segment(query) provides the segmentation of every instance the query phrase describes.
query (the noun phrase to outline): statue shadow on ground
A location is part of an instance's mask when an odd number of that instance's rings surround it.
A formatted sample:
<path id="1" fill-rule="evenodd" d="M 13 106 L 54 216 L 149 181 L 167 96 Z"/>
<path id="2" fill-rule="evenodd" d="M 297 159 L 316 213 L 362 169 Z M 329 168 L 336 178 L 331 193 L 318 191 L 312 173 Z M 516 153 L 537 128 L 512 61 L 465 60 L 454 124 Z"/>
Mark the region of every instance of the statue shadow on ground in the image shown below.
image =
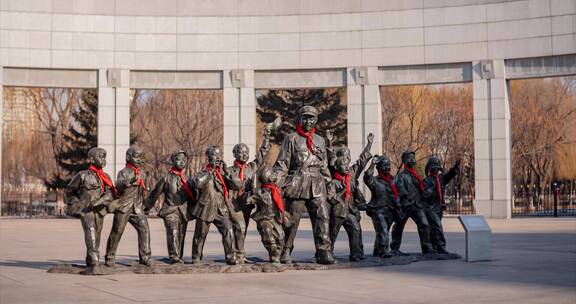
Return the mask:
<path id="1" fill-rule="evenodd" d="M 56 260 L 38 261 L 32 261 L 10 260 L 0 261 L 0 267 L 8 267 L 23 268 L 38 269 L 42 269 L 46 270 L 49 269 L 55 265 L 62 264 L 68 264 L 73 265 L 83 263 L 81 260 L 73 261 Z"/>
<path id="2" fill-rule="evenodd" d="M 273 272 L 281 272 L 289 270 L 326 270 L 405 265 L 420 261 L 437 260 L 448 260 L 461 259 L 461 256 L 457 254 L 419 254 L 414 253 L 404 256 L 396 256 L 389 258 L 383 258 L 368 256 L 364 260 L 355 262 L 350 262 L 347 256 L 337 256 L 337 263 L 330 265 L 323 265 L 315 263 L 313 258 L 296 260 L 291 264 L 272 264 L 260 257 L 248 257 L 246 264 L 234 265 L 227 265 L 223 259 L 208 260 L 195 264 L 183 263 L 185 264 L 169 264 L 167 259 L 154 259 L 151 266 L 146 266 L 138 264 L 135 260 L 131 262 L 119 262 L 113 267 L 108 267 L 103 265 L 96 267 L 88 268 L 81 264 L 57 263 L 48 269 L 49 273 L 81 274 L 86 275 L 102 275 L 125 274 L 133 273 L 140 274 L 180 274 L 203 273 L 250 273 Z"/>

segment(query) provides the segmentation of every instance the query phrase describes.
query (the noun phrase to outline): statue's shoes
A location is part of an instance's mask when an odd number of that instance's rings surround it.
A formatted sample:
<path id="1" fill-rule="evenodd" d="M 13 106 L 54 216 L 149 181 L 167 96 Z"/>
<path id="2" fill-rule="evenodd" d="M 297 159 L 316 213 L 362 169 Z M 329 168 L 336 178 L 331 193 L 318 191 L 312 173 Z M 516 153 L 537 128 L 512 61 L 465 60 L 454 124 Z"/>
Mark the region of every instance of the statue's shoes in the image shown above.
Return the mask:
<path id="1" fill-rule="evenodd" d="M 284 264 L 290 264 L 292 263 L 292 259 L 290 254 L 286 251 L 284 252 L 283 252 L 280 258 L 280 262 Z"/>
<path id="2" fill-rule="evenodd" d="M 331 264 L 335 264 L 336 262 L 331 252 L 321 252 L 316 258 L 316 262 L 319 264 L 329 265 Z"/>
<path id="3" fill-rule="evenodd" d="M 390 258 L 392 257 L 392 253 L 391 253 L 387 251 L 385 252 L 384 252 L 379 256 L 382 258 Z"/>
<path id="4" fill-rule="evenodd" d="M 392 256 L 407 256 L 410 255 L 399 250 L 394 250 L 391 252 Z"/>
<path id="5" fill-rule="evenodd" d="M 437 248 L 436 249 L 437 253 L 440 254 L 450 254 L 450 252 L 445 249 L 447 248 L 441 247 Z"/>
<path id="6" fill-rule="evenodd" d="M 334 264 L 336 263 L 335 259 L 317 258 L 316 261 L 316 263 L 325 265 L 329 265 Z"/>
<path id="7" fill-rule="evenodd" d="M 365 256 L 363 255 L 358 255 L 354 256 L 351 256 L 349 257 L 350 261 L 357 262 L 355 261 L 360 261 L 365 259 Z"/>
<path id="8" fill-rule="evenodd" d="M 145 260 L 141 260 L 140 259 L 139 264 L 150 267 L 151 265 L 151 260 L 149 259 L 143 259 Z"/>
<path id="9" fill-rule="evenodd" d="M 114 267 L 116 263 L 115 264 L 115 259 L 106 259 L 105 264 L 105 266 L 110 267 Z"/>

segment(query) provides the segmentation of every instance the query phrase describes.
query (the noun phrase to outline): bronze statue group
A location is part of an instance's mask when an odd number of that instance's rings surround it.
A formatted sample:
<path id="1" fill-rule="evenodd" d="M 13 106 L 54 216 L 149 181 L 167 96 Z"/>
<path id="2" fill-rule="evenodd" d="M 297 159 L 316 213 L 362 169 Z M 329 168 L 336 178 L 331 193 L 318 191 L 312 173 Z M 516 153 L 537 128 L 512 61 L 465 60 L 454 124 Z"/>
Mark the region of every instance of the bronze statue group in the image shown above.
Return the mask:
<path id="1" fill-rule="evenodd" d="M 131 146 L 126 153 L 126 166 L 118 174 L 115 186 L 103 169 L 106 164 L 106 151 L 100 148 L 93 148 L 88 152 L 89 168 L 76 174 L 66 188 L 66 200 L 71 214 L 81 219 L 87 252 L 86 263 L 88 267 L 99 266 L 99 247 L 104 215 L 114 214 L 112 229 L 107 241 L 105 263 L 109 267 L 115 266 L 115 252 L 128 222 L 137 230 L 140 264 L 151 266 L 150 233 L 146 215 L 163 194 L 163 203 L 157 215 L 164 220 L 170 263 L 183 263 L 183 250 L 188 222 L 196 220 L 192 245 L 192 263 L 200 263 L 204 245 L 211 224 L 215 225 L 222 237 L 226 263 L 233 265 L 247 262 L 244 242 L 251 217 L 255 222 L 271 263 L 290 263 L 301 215 L 307 211 L 311 221 L 316 251 L 315 259 L 318 264 L 335 264 L 334 245 L 342 226 L 348 235 L 351 262 L 365 259 L 360 221 L 361 210 L 371 217 L 376 235 L 373 255 L 382 258 L 405 254 L 400 251 L 403 229 L 409 217 L 416 223 L 423 254 L 447 253 L 441 221 L 445 204 L 444 195 L 446 186 L 459 170 L 459 161 L 445 174 L 439 159 L 433 155 L 427 161 L 424 179 L 415 171 L 416 157 L 414 152 L 408 150 L 402 154 L 403 167 L 394 178 L 390 173 L 392 164 L 388 156 L 372 156 L 370 152 L 374 135 L 368 134 L 367 144 L 357 161 L 352 165 L 349 148 L 332 146 L 333 135 L 328 131 L 325 139 L 314 132 L 319 115 L 313 106 L 304 106 L 299 110 L 296 131 L 287 135 L 283 140 L 278 157 L 273 167 L 266 166 L 264 161 L 270 149 L 270 129 L 265 129 L 263 142 L 254 160 L 249 162 L 249 150 L 245 144 L 238 144 L 233 148 L 234 164 L 228 167 L 223 161 L 221 150 L 213 145 L 206 150 L 207 163 L 203 170 L 188 178 L 183 174 L 188 160 L 186 152 L 178 150 L 171 155 L 172 168 L 150 189 L 146 183 L 146 173 L 140 170 L 143 163 L 143 152 L 138 146 Z M 370 162 L 362 178 L 371 193 L 371 199 L 367 204 L 358 184 L 361 174 Z"/>

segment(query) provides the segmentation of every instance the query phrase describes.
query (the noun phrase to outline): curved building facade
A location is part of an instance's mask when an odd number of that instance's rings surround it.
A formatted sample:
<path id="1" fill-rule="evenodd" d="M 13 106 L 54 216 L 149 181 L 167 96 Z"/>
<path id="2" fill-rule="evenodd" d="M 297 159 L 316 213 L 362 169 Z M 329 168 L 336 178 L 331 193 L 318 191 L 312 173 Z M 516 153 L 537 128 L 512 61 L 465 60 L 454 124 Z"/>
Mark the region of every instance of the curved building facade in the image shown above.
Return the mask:
<path id="1" fill-rule="evenodd" d="M 121 170 L 129 140 L 129 89 L 134 88 L 216 88 L 224 90 L 224 149 L 230 159 L 232 146 L 242 140 L 254 150 L 256 141 L 255 88 L 347 87 L 348 103 L 348 141 L 353 154 L 359 154 L 366 133 L 382 134 L 379 86 L 397 84 L 418 84 L 473 82 L 476 206 L 476 211 L 489 217 L 511 217 L 511 196 L 510 115 L 507 83 L 509 79 L 576 74 L 576 1 L 571 0 L 182 0 L 0 0 L 0 78 L 3 86 L 84 87 L 99 88 L 99 144 L 110 152 L 113 171 Z M 381 149 L 380 135 L 374 149 Z"/>

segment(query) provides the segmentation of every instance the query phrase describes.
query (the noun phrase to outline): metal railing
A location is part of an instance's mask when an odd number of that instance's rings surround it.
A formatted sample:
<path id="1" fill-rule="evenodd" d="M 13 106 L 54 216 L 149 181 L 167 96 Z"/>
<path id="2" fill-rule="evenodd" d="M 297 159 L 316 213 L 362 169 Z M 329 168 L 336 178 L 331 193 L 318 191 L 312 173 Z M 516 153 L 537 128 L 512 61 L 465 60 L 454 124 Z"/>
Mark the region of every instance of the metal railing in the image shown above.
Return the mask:
<path id="1" fill-rule="evenodd" d="M 513 215 L 537 216 L 576 216 L 576 181 L 567 181 L 547 185 L 543 184 L 515 185 L 513 191 L 514 192 L 512 206 L 512 211 Z"/>
<path id="2" fill-rule="evenodd" d="M 576 181 L 567 181 L 549 185 L 517 185 L 513 186 L 512 212 L 513 216 L 576 216 Z M 43 191 L 13 188 L 4 188 L 2 192 L 2 216 L 32 217 L 55 216 L 65 216 L 65 207 L 63 203 L 63 193 L 54 191 Z M 474 188 L 458 193 L 451 187 L 446 190 L 446 209 L 443 213 L 452 215 L 467 214 L 475 214 L 474 197 Z"/>
<path id="3" fill-rule="evenodd" d="M 53 191 L 31 190 L 14 187 L 10 189 L 3 189 L 2 193 L 1 216 L 32 217 L 57 216 L 65 216 L 65 210 L 63 202 L 63 196 L 60 192 Z"/>

